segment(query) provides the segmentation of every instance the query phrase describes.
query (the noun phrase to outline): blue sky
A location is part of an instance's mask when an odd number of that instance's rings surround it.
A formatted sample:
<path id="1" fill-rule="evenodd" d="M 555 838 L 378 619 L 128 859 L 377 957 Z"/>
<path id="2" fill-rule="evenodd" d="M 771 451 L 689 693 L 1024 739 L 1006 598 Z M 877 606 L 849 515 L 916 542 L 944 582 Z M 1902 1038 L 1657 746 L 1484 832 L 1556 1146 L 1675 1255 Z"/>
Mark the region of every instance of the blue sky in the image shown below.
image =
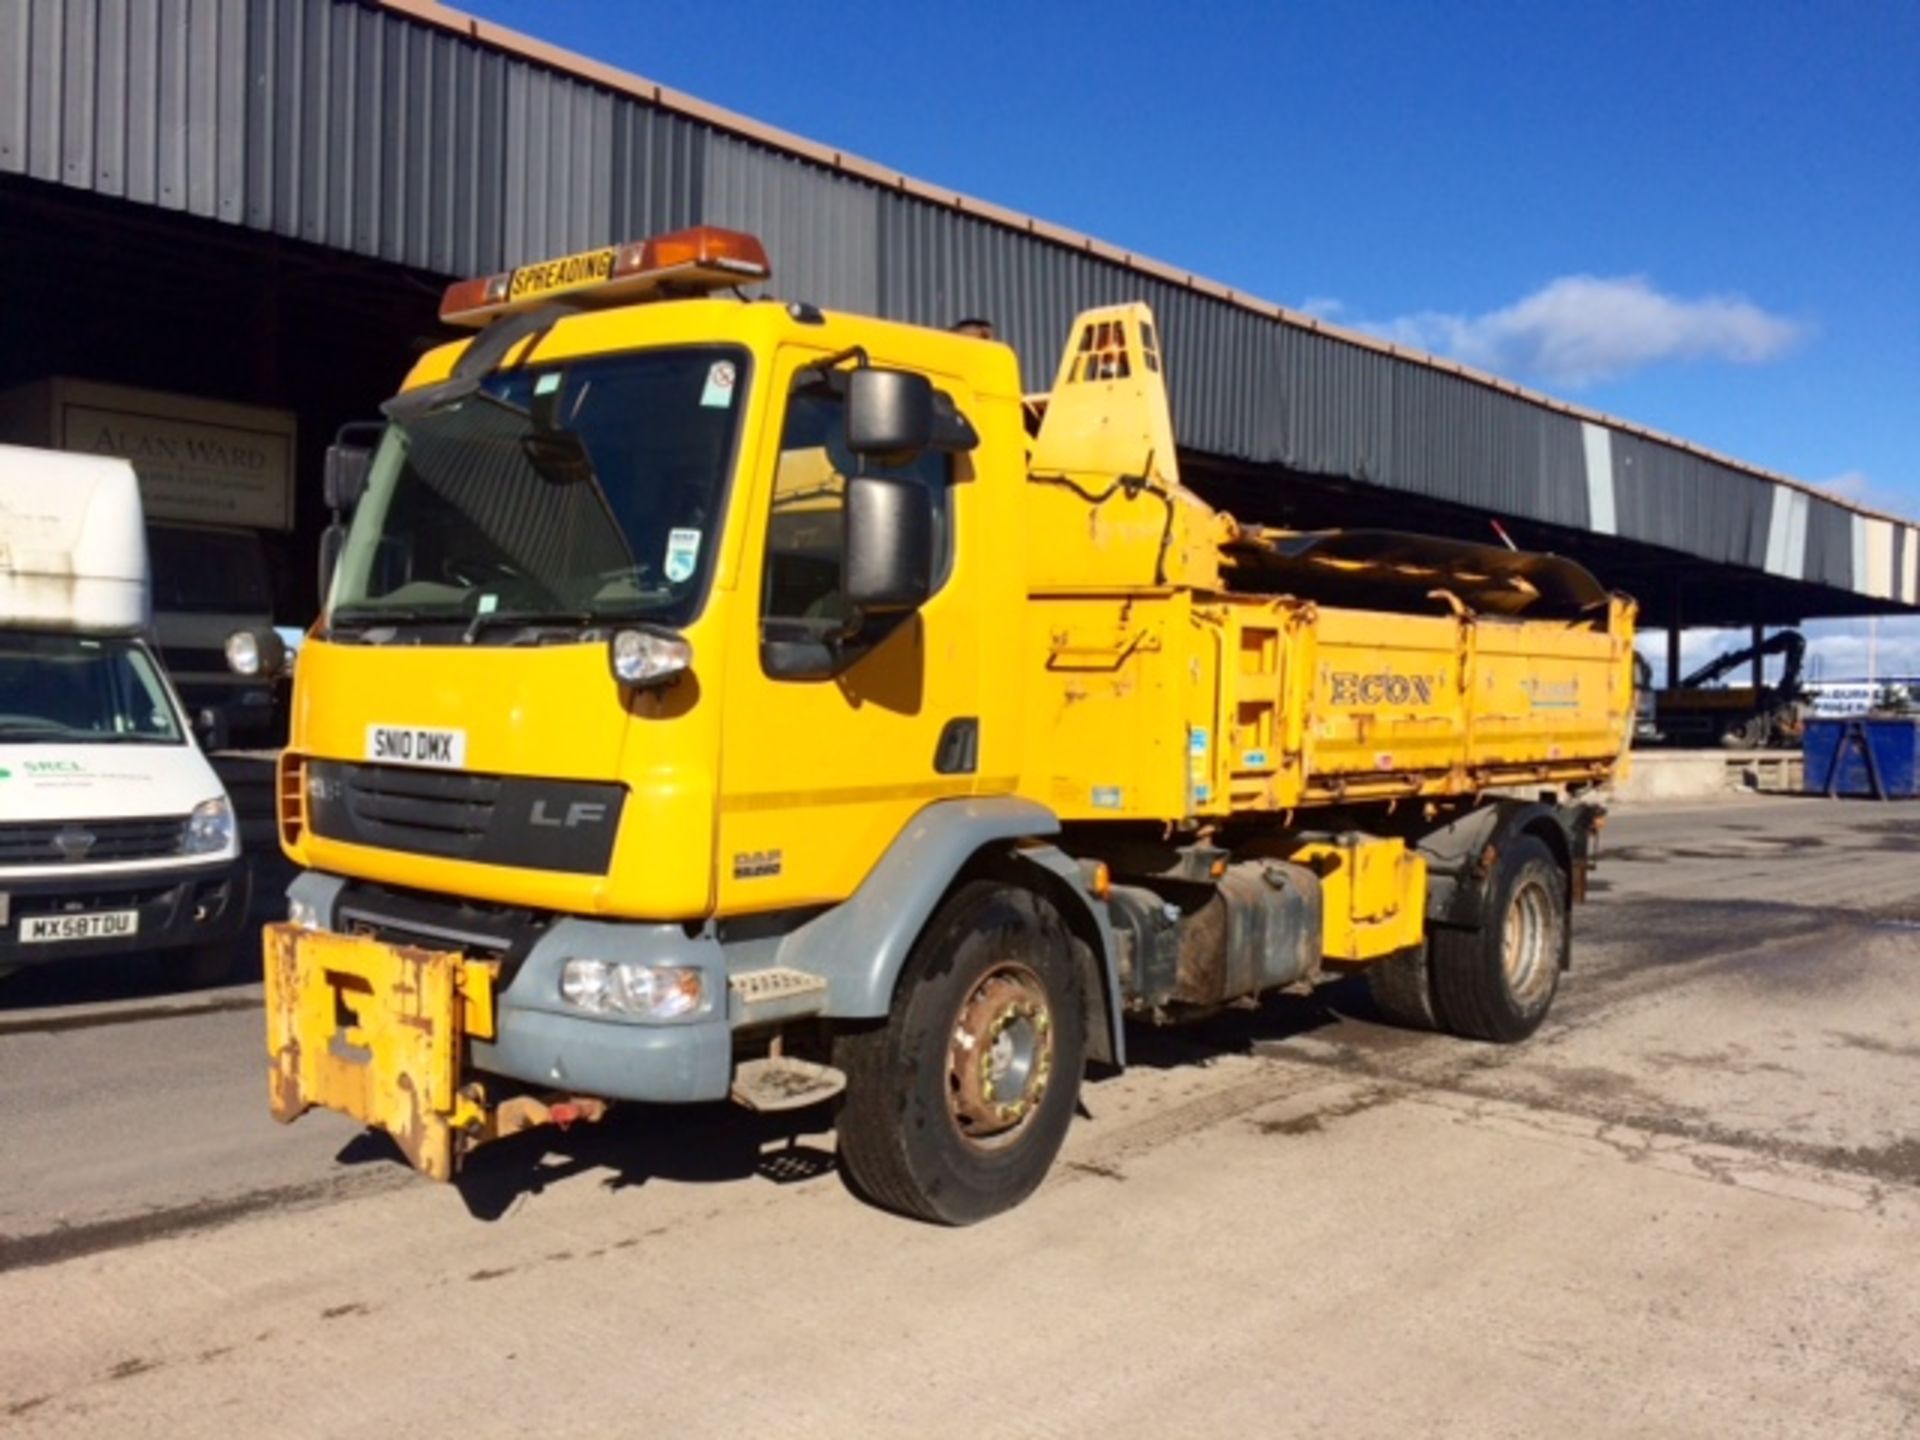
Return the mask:
<path id="1" fill-rule="evenodd" d="M 817 5 L 703 5 L 592 0 L 470 0 L 464 8 L 781 127 L 1283 302 L 1408 340 L 1918 519 L 1920 514 L 1920 4 L 1345 4 L 985 3 L 927 8 L 853 0 Z"/>

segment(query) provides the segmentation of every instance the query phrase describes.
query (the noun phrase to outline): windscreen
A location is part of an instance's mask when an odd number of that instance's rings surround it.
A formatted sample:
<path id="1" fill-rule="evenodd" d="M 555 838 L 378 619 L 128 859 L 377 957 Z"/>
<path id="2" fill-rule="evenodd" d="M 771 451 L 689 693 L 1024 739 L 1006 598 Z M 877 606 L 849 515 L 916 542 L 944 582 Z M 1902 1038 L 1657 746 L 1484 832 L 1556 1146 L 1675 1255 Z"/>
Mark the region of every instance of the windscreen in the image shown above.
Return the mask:
<path id="1" fill-rule="evenodd" d="M 134 640 L 0 630 L 0 743 L 178 742 L 183 738 L 174 710 L 151 655 Z"/>
<path id="2" fill-rule="evenodd" d="M 642 619 L 678 626 L 693 618 L 705 593 L 735 451 L 747 356 L 734 347 L 659 348 L 495 376 L 479 392 L 388 426 L 350 532 L 330 605 L 333 624 L 352 625 L 526 617 L 553 620 Z"/>

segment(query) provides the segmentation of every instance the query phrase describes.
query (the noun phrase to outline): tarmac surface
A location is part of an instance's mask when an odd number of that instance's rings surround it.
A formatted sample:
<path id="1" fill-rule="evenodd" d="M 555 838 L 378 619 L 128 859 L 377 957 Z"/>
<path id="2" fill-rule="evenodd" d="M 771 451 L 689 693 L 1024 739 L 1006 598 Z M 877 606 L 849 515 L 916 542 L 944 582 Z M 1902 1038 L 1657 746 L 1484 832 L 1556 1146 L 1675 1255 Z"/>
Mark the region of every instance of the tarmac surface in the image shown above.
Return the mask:
<path id="1" fill-rule="evenodd" d="M 156 974 L 29 976 L 0 987 L 0 1434 L 30 1436 L 669 1434 L 673 1436 L 1027 1435 L 1920 1435 L 1920 807 L 1735 796 L 1616 813 L 1553 1017 L 1528 1045 L 1498 1049 L 1384 1027 L 1352 982 L 1175 1033 L 1132 1032 L 1133 1068 L 1090 1079 L 1066 1150 L 1043 1191 L 1014 1213 L 968 1231 L 940 1231 L 865 1209 L 840 1185 L 823 1116 L 777 1124 L 728 1108 L 617 1111 L 603 1126 L 521 1136 L 482 1153 L 457 1188 L 415 1178 L 387 1142 L 329 1114 L 271 1123 L 257 986 L 174 996 Z"/>

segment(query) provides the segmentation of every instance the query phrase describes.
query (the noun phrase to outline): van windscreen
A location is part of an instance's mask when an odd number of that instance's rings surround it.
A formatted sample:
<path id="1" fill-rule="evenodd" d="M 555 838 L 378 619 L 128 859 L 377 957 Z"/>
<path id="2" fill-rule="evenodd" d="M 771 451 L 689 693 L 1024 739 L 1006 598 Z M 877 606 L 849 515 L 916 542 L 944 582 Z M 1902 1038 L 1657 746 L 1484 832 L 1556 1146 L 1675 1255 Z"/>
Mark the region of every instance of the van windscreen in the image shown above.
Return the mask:
<path id="1" fill-rule="evenodd" d="M 184 737 L 154 659 L 138 642 L 125 638 L 0 630 L 0 745 L 28 743 L 178 743 Z"/>

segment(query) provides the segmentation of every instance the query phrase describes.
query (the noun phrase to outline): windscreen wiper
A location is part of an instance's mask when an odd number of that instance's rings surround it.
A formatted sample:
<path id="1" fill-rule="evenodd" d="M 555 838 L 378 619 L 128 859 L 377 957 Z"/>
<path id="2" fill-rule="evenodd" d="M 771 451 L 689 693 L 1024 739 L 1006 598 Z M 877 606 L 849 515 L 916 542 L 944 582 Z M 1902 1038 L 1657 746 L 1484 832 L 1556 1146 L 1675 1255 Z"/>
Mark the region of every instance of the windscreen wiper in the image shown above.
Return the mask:
<path id="1" fill-rule="evenodd" d="M 600 622 L 605 618 L 586 610 L 522 611 L 495 611 L 477 612 L 468 623 L 462 637 L 463 643 L 472 644 L 483 631 L 502 625 L 509 626 L 535 627 L 546 625 L 567 625 L 580 630 Z"/>
<path id="2" fill-rule="evenodd" d="M 403 624 L 438 623 L 452 625 L 458 624 L 466 617 L 459 611 L 439 611 L 401 608 L 397 609 L 355 610 L 336 611 L 329 618 L 329 631 L 341 628 L 364 630 Z"/>

